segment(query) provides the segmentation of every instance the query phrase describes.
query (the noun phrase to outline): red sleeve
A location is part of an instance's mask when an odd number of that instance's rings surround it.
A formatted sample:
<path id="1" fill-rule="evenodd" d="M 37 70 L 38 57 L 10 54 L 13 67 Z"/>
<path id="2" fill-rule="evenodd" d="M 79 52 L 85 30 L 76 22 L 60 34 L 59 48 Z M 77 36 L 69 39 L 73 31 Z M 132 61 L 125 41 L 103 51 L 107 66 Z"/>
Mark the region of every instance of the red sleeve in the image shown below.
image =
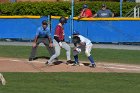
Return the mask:
<path id="1" fill-rule="evenodd" d="M 84 12 L 86 11 L 82 10 L 80 13 L 80 16 L 84 16 Z"/>
<path id="2" fill-rule="evenodd" d="M 58 36 L 60 36 L 61 28 L 58 24 L 57 27 L 56 27 L 54 36 L 60 37 Z"/>

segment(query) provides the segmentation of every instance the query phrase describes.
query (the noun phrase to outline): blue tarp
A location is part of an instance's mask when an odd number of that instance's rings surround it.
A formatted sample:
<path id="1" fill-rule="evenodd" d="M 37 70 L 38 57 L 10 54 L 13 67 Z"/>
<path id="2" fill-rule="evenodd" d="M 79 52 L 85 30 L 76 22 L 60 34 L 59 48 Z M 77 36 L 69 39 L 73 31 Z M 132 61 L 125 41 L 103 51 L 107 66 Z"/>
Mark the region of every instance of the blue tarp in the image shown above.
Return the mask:
<path id="1" fill-rule="evenodd" d="M 0 38 L 20 38 L 33 39 L 35 35 L 36 31 L 39 26 L 41 26 L 42 19 L 43 20 L 48 19 L 46 18 L 48 17 L 43 17 L 39 19 L 22 18 L 13 19 L 9 18 L 11 19 L 7 19 L 3 18 L 5 19 L 0 19 Z"/>
<path id="2" fill-rule="evenodd" d="M 140 42 L 140 31 L 139 29 L 140 25 L 140 21 L 130 20 L 116 20 L 118 21 L 112 20 L 108 21 L 102 20 L 85 21 L 79 20 L 81 21 L 74 20 L 74 30 L 81 32 L 79 33 L 87 37 L 93 42 Z M 42 25 L 41 24 L 42 20 L 47 19 L 47 17 L 42 17 L 39 19 L 24 18 L 16 19 L 0 19 L 0 38 L 18 38 L 29 39 L 33 39 L 35 35 L 37 28 Z M 64 25 L 65 31 L 65 39 L 66 41 L 70 41 L 69 36 L 71 36 L 72 31 L 71 30 L 71 22 L 72 21 L 68 20 L 67 24 Z M 56 25 L 58 24 L 59 20 L 57 19 L 51 19 L 51 29 L 52 37 L 53 37 Z"/>
<path id="3" fill-rule="evenodd" d="M 76 24 L 74 24 L 75 30 L 79 31 L 81 34 L 91 39 L 92 41 L 97 42 L 140 42 L 140 31 L 139 29 L 140 25 L 140 21 L 125 21 L 127 20 L 123 21 L 122 20 L 120 21 L 77 21 L 73 22 Z"/>

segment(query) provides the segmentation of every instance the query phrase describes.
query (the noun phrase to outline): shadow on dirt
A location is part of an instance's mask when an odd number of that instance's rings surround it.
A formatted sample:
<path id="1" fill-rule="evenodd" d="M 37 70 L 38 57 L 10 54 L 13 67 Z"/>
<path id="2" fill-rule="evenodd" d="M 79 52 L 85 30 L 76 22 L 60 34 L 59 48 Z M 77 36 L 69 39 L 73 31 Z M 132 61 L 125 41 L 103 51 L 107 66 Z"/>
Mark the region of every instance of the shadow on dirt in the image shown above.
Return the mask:
<path id="1" fill-rule="evenodd" d="M 50 57 L 42 56 L 37 56 L 39 57 L 35 57 L 34 60 L 41 59 L 50 59 Z"/>

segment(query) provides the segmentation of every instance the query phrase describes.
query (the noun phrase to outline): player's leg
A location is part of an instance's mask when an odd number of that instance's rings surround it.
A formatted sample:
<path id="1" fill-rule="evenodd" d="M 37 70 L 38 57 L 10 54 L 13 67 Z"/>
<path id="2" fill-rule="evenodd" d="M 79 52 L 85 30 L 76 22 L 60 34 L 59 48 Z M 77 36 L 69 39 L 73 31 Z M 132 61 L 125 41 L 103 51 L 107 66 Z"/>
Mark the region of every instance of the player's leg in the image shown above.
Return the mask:
<path id="1" fill-rule="evenodd" d="M 73 51 L 74 63 L 75 61 L 74 65 L 79 64 L 79 61 L 78 56 L 79 52 L 75 50 L 73 50 Z"/>
<path id="2" fill-rule="evenodd" d="M 60 51 L 61 49 L 57 41 L 55 40 L 53 40 L 53 47 L 54 45 L 55 52 L 51 57 L 46 63 L 47 64 L 52 64 L 53 60 L 59 56 L 60 55 Z"/>
<path id="3" fill-rule="evenodd" d="M 67 63 L 70 63 L 71 61 L 71 49 L 69 45 L 65 42 L 62 42 L 62 49 L 63 47 L 66 51 Z"/>
<path id="4" fill-rule="evenodd" d="M 73 55 L 75 63 L 74 62 L 73 66 L 77 65 L 81 65 L 79 63 L 78 54 L 82 52 L 84 49 L 82 49 L 82 46 L 80 46 L 76 48 L 73 50 Z"/>
<path id="5" fill-rule="evenodd" d="M 40 39 L 38 39 L 36 43 L 36 46 L 32 46 L 31 55 L 30 53 L 29 61 L 31 61 L 35 59 L 35 57 L 38 45 L 43 41 Z"/>
<path id="6" fill-rule="evenodd" d="M 91 64 L 88 66 L 92 67 L 95 67 L 96 66 L 93 58 L 90 52 L 91 52 L 92 48 L 92 44 L 88 45 L 85 47 L 85 53 L 89 60 L 90 60 Z"/>

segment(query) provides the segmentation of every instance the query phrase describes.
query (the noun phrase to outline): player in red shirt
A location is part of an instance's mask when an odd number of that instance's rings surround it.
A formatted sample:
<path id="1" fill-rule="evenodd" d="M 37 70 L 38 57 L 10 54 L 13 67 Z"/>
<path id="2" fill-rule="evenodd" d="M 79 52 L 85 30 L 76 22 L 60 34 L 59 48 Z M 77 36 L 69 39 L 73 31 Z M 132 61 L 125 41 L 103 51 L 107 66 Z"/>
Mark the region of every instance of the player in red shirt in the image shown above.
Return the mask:
<path id="1" fill-rule="evenodd" d="M 92 13 L 93 12 L 89 9 L 88 8 L 88 7 L 85 3 L 83 6 L 82 12 L 81 10 L 79 17 L 78 15 L 78 19 L 83 18 L 89 18 L 93 16 Z"/>
<path id="2" fill-rule="evenodd" d="M 56 58 L 60 55 L 60 51 L 62 47 L 63 48 L 66 50 L 67 63 L 71 62 L 71 56 L 70 58 L 71 49 L 69 45 L 65 42 L 64 38 L 65 34 L 64 33 L 64 27 L 63 26 L 66 22 L 67 24 L 67 19 L 66 18 L 62 16 L 59 20 L 59 22 L 57 26 L 56 27 L 53 41 L 53 45 L 55 49 L 55 54 L 51 56 L 51 58 L 44 64 L 49 65 L 54 65 L 53 62 L 55 59 Z"/>

